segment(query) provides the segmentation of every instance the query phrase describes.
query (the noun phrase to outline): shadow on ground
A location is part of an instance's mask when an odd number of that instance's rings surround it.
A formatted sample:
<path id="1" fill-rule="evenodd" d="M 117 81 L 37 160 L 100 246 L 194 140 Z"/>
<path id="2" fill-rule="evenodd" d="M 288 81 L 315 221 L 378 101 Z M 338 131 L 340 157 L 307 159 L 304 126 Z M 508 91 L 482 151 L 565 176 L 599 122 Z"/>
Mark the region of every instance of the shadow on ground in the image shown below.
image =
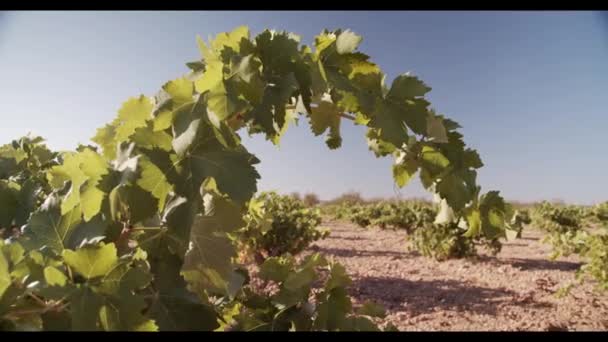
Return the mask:
<path id="1" fill-rule="evenodd" d="M 384 251 L 379 251 L 357 250 L 349 249 L 331 248 L 321 247 L 314 245 L 309 248 L 316 252 L 320 252 L 326 255 L 330 255 L 349 258 L 352 257 L 380 257 L 384 256 L 388 257 L 392 257 L 396 259 L 419 256 L 419 254 L 414 251 L 410 252 L 404 249 L 404 252 Z"/>
<path id="2" fill-rule="evenodd" d="M 414 281 L 395 278 L 363 277 L 353 281 L 351 288 L 351 294 L 361 301 L 372 300 L 379 302 L 389 310 L 407 311 L 413 316 L 441 311 L 473 312 L 477 314 L 496 315 L 501 306 L 525 306 L 530 308 L 551 307 L 550 303 L 529 300 L 522 302 L 514 300 L 519 295 L 515 292 L 504 288 L 493 288 L 481 287 L 453 280 L 426 280 Z"/>

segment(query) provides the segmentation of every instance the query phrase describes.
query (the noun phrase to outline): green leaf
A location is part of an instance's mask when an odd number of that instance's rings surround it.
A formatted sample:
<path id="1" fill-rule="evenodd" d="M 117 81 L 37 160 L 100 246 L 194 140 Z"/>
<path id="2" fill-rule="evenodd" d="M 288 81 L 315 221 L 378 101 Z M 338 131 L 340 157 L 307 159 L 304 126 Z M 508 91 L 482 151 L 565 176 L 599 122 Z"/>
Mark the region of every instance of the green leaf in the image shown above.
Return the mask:
<path id="1" fill-rule="evenodd" d="M 505 218 L 503 212 L 495 209 L 490 209 L 488 212 L 487 217 L 484 221 L 482 228 L 485 236 L 489 238 L 493 238 L 499 235 L 504 232 L 505 226 Z"/>
<path id="2" fill-rule="evenodd" d="M 95 293 L 88 287 L 82 287 L 71 297 L 70 306 L 70 310 L 72 318 L 72 322 L 71 326 L 73 331 L 99 331 L 99 326 L 98 321 L 100 309 L 103 304 L 103 298 Z"/>
<path id="3" fill-rule="evenodd" d="M 164 293 L 157 297 L 150 307 L 150 315 L 155 321 L 161 331 L 212 331 L 219 327 L 217 320 L 218 316 L 211 306 L 202 304 L 193 296 L 185 291 L 176 289 L 170 293 Z"/>
<path id="4" fill-rule="evenodd" d="M 197 131 L 201 120 L 201 116 L 194 112 L 195 107 L 195 103 L 186 103 L 178 108 L 174 113 L 173 124 L 173 131 L 174 139 L 172 143 L 174 149 L 178 155 L 183 155 L 194 141 L 195 140 Z"/>
<path id="5" fill-rule="evenodd" d="M 264 262 L 260 267 L 260 271 L 259 275 L 261 279 L 270 280 L 277 282 L 281 282 L 285 281 L 291 272 L 294 266 L 293 263 L 293 259 L 289 257 L 272 257 L 265 260 Z"/>
<path id="6" fill-rule="evenodd" d="M 55 189 L 59 189 L 64 186 L 64 182 L 69 181 L 71 182 L 70 190 L 61 203 L 61 215 L 66 214 L 74 208 L 80 206 L 86 222 L 98 213 L 101 208 L 101 203 L 105 195 L 103 192 L 96 188 L 97 185 L 104 175 L 108 174 L 108 166 L 105 159 L 94 151 L 90 149 L 85 149 L 84 151 L 76 153 L 68 153 L 64 155 L 64 163 L 54 167 L 48 172 L 47 177 L 50 183 Z"/>
<path id="7" fill-rule="evenodd" d="M 340 331 L 372 331 L 376 332 L 380 330 L 372 321 L 365 317 L 352 316 L 346 318 Z M 399 331 L 395 329 L 396 330 L 388 330 L 391 331 Z"/>
<path id="8" fill-rule="evenodd" d="M 272 74 L 285 76 L 294 70 L 294 61 L 300 58 L 300 54 L 298 49 L 299 41 L 297 37 L 286 32 L 272 32 L 266 29 L 255 38 L 256 48 L 257 53 L 263 66 L 264 74 Z"/>
<path id="9" fill-rule="evenodd" d="M 158 132 L 158 131 L 162 131 L 167 129 L 172 126 L 173 121 L 174 113 L 173 111 L 166 110 L 158 113 L 153 120 L 153 131 Z"/>
<path id="10" fill-rule="evenodd" d="M 475 169 L 483 167 L 483 163 L 479 155 L 475 150 L 468 149 L 464 151 L 463 158 L 463 163 L 465 167 L 475 168 Z"/>
<path id="11" fill-rule="evenodd" d="M 325 286 L 326 291 L 329 291 L 339 287 L 345 287 L 349 286 L 352 282 L 345 269 L 341 264 L 332 264 L 329 278 Z"/>
<path id="12" fill-rule="evenodd" d="M 63 273 L 56 268 L 51 266 L 48 266 L 44 268 L 44 275 L 46 283 L 50 286 L 63 286 L 66 284 L 67 278 Z"/>
<path id="13" fill-rule="evenodd" d="M 432 138 L 434 142 L 441 143 L 448 143 L 447 131 L 443 124 L 443 120 L 437 116 L 431 115 L 427 117 L 427 135 Z"/>
<path id="14" fill-rule="evenodd" d="M 147 157 L 139 158 L 139 165 L 141 169 L 141 177 L 136 183 L 143 189 L 151 193 L 158 201 L 158 209 L 160 213 L 164 208 L 165 201 L 169 193 L 173 191 L 173 186 L 168 181 L 163 171 L 153 163 Z"/>
<path id="15" fill-rule="evenodd" d="M 358 314 L 367 316 L 384 318 L 386 316 L 386 312 L 385 308 L 381 305 L 371 302 L 365 302 L 357 311 Z"/>
<path id="16" fill-rule="evenodd" d="M 113 307 L 107 305 L 103 305 L 100 310 L 99 315 L 99 319 L 103 330 L 108 331 L 117 331 L 121 330 L 119 314 L 118 310 Z"/>
<path id="17" fill-rule="evenodd" d="M 12 282 L 10 275 L 8 260 L 7 261 L 4 254 L 0 249 L 0 297 L 1 299 L 3 295 Z"/>
<path id="18" fill-rule="evenodd" d="M 481 216 L 479 210 L 473 209 L 467 211 L 466 218 L 468 228 L 467 232 L 463 235 L 466 237 L 473 237 L 477 236 L 480 230 L 481 226 Z"/>
<path id="19" fill-rule="evenodd" d="M 149 124 L 145 127 L 136 128 L 135 132 L 131 137 L 131 141 L 135 143 L 138 147 L 151 150 L 151 149 L 158 148 L 167 151 L 171 150 L 173 137 L 165 131 L 154 131 L 153 124 Z"/>
<path id="20" fill-rule="evenodd" d="M 120 142 L 125 141 L 134 133 L 136 128 L 146 126 L 146 121 L 151 118 L 152 111 L 154 106 L 151 100 L 148 97 L 142 96 L 131 98 L 124 103 L 118 112 L 115 141 Z"/>
<path id="21" fill-rule="evenodd" d="M 108 227 L 108 222 L 103 219 L 101 214 L 94 217 L 94 218 L 87 222 L 80 222 L 70 231 L 69 236 L 64 245 L 65 248 L 71 249 L 75 249 L 79 247 L 84 243 L 88 243 L 96 239 L 99 239 L 106 236 L 106 230 Z"/>
<path id="22" fill-rule="evenodd" d="M 450 165 L 450 162 L 440 150 L 430 146 L 423 146 L 421 153 L 421 164 L 422 168 L 429 172 L 430 177 L 435 177 L 444 172 L 446 168 Z"/>
<path id="23" fill-rule="evenodd" d="M 108 124 L 102 127 L 97 129 L 96 134 L 91 140 L 96 143 L 101 147 L 103 152 L 103 156 L 109 160 L 113 160 L 116 156 L 116 151 L 118 142 L 115 139 L 116 133 L 116 129 L 113 122 L 112 124 Z"/>
<path id="24" fill-rule="evenodd" d="M 225 148 L 218 142 L 200 145 L 195 149 L 185 158 L 179 162 L 180 167 L 184 167 L 184 174 L 182 175 L 193 193 L 198 193 L 201 185 L 204 181 L 210 178 L 214 179 L 220 192 L 227 195 L 236 202 L 243 203 L 250 199 L 257 190 L 257 181 L 260 177 L 253 165 L 259 162 L 254 156 L 246 151 L 244 147 L 229 149 Z"/>
<path id="25" fill-rule="evenodd" d="M 16 215 L 16 211 L 19 209 L 19 204 L 17 196 L 19 191 L 15 183 L 9 182 L 4 180 L 0 180 L 0 228 L 10 228 L 12 225 Z"/>
<path id="26" fill-rule="evenodd" d="M 340 129 L 341 113 L 336 105 L 328 101 L 321 101 L 317 107 L 313 107 L 312 111 L 309 115 L 310 123 L 312 131 L 316 136 L 323 134 L 327 130 L 329 129 L 329 133 L 326 141 L 329 147 L 333 149 L 340 147 L 341 143 Z"/>
<path id="27" fill-rule="evenodd" d="M 186 254 L 182 270 L 184 277 L 196 286 L 226 292 L 228 283 L 233 270 L 231 258 L 236 256 L 235 248 L 226 234 L 234 231 L 244 225 L 241 208 L 227 200 L 220 197 L 208 194 L 205 198 L 205 215 L 197 215 L 191 230 L 190 242 L 192 247 Z"/>
<path id="28" fill-rule="evenodd" d="M 64 215 L 61 214 L 59 198 L 53 195 L 49 197 L 37 211 L 33 213 L 29 221 L 23 229 L 25 237 L 38 248 L 45 246 L 58 252 L 62 251 L 70 245 L 71 237 L 81 220 L 80 208 L 76 207 Z"/>
<path id="29" fill-rule="evenodd" d="M 131 291 L 143 289 L 152 281 L 152 276 L 144 267 L 135 265 L 125 261 L 123 261 L 111 268 L 102 276 L 98 290 L 99 292 L 104 294 L 116 296 L 120 298 L 126 293 L 131 293 Z"/>
<path id="30" fill-rule="evenodd" d="M 244 102 L 238 98 L 236 94 L 233 90 L 230 83 L 224 80 L 223 71 L 223 64 L 219 62 L 208 64 L 205 74 L 194 83 L 197 91 L 203 95 L 206 100 L 209 115 L 214 115 L 216 123 L 227 118 L 244 107 Z"/>
<path id="31" fill-rule="evenodd" d="M 352 305 L 345 288 L 339 287 L 328 292 L 326 299 L 320 302 L 317 310 L 318 314 L 314 322 L 314 328 L 318 330 L 325 330 L 332 331 L 339 330 L 345 325 L 346 315 L 352 310 Z"/>
<path id="32" fill-rule="evenodd" d="M 15 211 L 15 225 L 20 226 L 26 224 L 29 219 L 31 214 L 37 207 L 37 194 L 40 188 L 33 179 L 29 179 L 21 184 L 21 188 L 16 198 L 17 198 L 18 206 Z M 0 226 L 2 226 L 1 222 Z"/>
<path id="33" fill-rule="evenodd" d="M 404 122 L 406 114 L 399 105 L 389 103 L 384 101 L 385 102 L 379 102 L 376 108 L 372 119 L 368 124 L 369 127 L 376 128 L 378 131 L 378 138 L 392 144 L 397 147 L 400 147 L 408 141 L 408 133 L 407 128 Z"/>
<path id="34" fill-rule="evenodd" d="M 192 98 L 194 89 L 193 82 L 187 79 L 182 77 L 172 81 L 167 82 L 162 88 L 170 95 L 174 106 L 180 105 L 185 103 L 192 102 Z"/>
<path id="35" fill-rule="evenodd" d="M 390 90 L 387 95 L 388 98 L 390 98 L 401 101 L 408 100 L 423 96 L 431 90 L 431 88 L 427 86 L 419 79 L 415 76 L 406 73 L 399 76 L 395 78 L 393 82 Z"/>
<path id="36" fill-rule="evenodd" d="M 401 159 L 403 160 L 398 160 L 397 163 L 392 166 L 393 176 L 396 183 L 399 187 L 403 187 L 408 184 L 418 170 L 418 163 L 414 159 L 406 158 Z"/>
<path id="37" fill-rule="evenodd" d="M 225 49 L 229 48 L 233 50 L 239 54 L 241 45 L 243 40 L 249 40 L 249 28 L 244 25 L 236 28 L 230 32 L 225 32 L 218 34 L 214 40 L 210 42 L 211 44 L 211 48 L 217 52 L 220 52 Z M 208 58 L 208 55 L 204 55 L 203 54 L 204 58 Z"/>
<path id="38" fill-rule="evenodd" d="M 138 186 L 126 185 L 119 185 L 112 190 L 109 196 L 110 212 L 113 220 L 118 221 L 127 221 L 133 223 L 131 224 L 137 223 L 154 216 L 157 211 L 157 202 L 150 192 L 144 190 Z"/>
<path id="39" fill-rule="evenodd" d="M 98 246 L 87 245 L 75 251 L 65 249 L 62 254 L 62 255 L 67 265 L 71 267 L 77 272 L 86 278 L 90 279 L 104 275 L 110 271 L 116 264 L 118 260 L 116 246 L 112 243 L 103 245 Z"/>
<path id="40" fill-rule="evenodd" d="M 308 268 L 304 268 L 296 272 L 291 273 L 286 279 L 284 283 L 285 288 L 291 291 L 297 291 L 303 288 L 309 288 L 316 279 L 316 273 L 313 267 Z"/>
<path id="41" fill-rule="evenodd" d="M 252 77 L 259 72 L 260 63 L 255 60 L 254 54 L 250 54 L 243 57 L 238 57 L 238 62 L 232 63 L 231 72 L 231 76 L 237 76 L 244 81 L 248 83 L 250 82 Z"/>
<path id="42" fill-rule="evenodd" d="M 437 184 L 437 191 L 447 202 L 450 207 L 457 212 L 464 208 L 467 203 L 472 199 L 472 195 L 469 190 L 464 183 L 464 181 L 453 173 L 451 173 L 441 179 Z"/>

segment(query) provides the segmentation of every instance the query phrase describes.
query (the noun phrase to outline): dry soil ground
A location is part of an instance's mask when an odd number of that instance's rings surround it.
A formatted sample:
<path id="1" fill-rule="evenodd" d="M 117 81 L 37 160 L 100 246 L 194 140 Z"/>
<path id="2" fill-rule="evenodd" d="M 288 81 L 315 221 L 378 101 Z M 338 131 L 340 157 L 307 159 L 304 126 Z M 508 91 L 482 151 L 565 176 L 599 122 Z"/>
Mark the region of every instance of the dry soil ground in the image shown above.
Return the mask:
<path id="1" fill-rule="evenodd" d="M 322 226 L 331 229 L 331 235 L 324 240 L 315 242 L 307 252 L 318 251 L 342 263 L 352 278 L 353 283 L 349 290 L 356 303 L 371 300 L 384 305 L 389 313 L 382 323 L 391 322 L 401 330 L 488 330 L 492 331 L 513 330 L 608 330 L 608 295 L 595 293 L 590 283 L 575 288 L 566 298 L 557 298 L 555 292 L 573 280 L 580 263 L 573 257 L 549 261 L 550 246 L 541 243 L 542 233 L 531 229 L 525 230 L 521 239 L 504 244 L 502 251 L 495 258 L 481 250 L 477 259 L 436 261 L 407 250 L 406 233 L 399 231 L 360 228 L 350 223 L 330 221 Z"/>

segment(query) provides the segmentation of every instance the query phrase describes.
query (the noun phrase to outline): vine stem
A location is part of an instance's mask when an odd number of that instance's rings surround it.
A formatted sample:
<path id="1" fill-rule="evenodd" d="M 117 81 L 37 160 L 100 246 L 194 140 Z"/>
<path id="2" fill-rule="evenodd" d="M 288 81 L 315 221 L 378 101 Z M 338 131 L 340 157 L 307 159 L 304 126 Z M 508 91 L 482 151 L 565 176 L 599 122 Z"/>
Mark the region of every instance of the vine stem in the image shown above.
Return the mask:
<path id="1" fill-rule="evenodd" d="M 19 316 L 31 314 L 43 314 L 50 311 L 63 311 L 68 305 L 68 303 L 62 303 L 62 301 L 57 301 L 57 302 L 49 306 L 45 303 L 43 307 L 35 309 L 18 310 L 14 310 L 7 314 L 5 317 L 19 318 Z"/>

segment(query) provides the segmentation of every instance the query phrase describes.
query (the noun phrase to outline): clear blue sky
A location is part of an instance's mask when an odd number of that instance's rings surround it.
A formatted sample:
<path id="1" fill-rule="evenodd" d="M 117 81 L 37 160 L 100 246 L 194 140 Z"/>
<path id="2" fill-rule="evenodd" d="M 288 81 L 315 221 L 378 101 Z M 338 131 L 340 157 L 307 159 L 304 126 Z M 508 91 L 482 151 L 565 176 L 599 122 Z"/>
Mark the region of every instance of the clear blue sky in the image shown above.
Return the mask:
<path id="1" fill-rule="evenodd" d="M 208 37 L 246 23 L 255 34 L 266 28 L 283 29 L 299 33 L 307 45 L 324 28 L 349 28 L 365 37 L 360 49 L 372 56 L 388 75 L 388 82 L 400 72 L 413 71 L 433 88 L 429 98 L 436 109 L 459 122 L 468 144 L 479 151 L 486 166 L 480 170 L 479 180 L 484 190 L 500 189 L 506 198 L 517 200 L 561 199 L 578 203 L 592 203 L 608 199 L 608 23 L 606 12 L 244 12 L 0 12 L 0 118 L 0 137 L 5 143 L 30 131 L 45 136 L 50 146 L 59 149 L 73 149 L 79 142 L 87 143 L 97 128 L 113 119 L 120 104 L 130 96 L 155 93 L 164 82 L 186 73 L 185 62 L 199 58 L 194 36 Z M 289 130 L 279 150 L 261 138 L 245 139 L 246 146 L 260 158 L 261 188 L 303 192 L 312 191 L 326 199 L 349 190 L 358 190 L 366 197 L 399 195 L 403 197 L 423 196 L 425 192 L 417 181 L 398 192 L 394 187 L 390 170 L 391 159 L 376 159 L 367 147 L 361 127 L 343 124 L 343 148 L 333 152 L 327 149 L 321 137 L 315 139 L 303 121 L 298 128 Z"/>

